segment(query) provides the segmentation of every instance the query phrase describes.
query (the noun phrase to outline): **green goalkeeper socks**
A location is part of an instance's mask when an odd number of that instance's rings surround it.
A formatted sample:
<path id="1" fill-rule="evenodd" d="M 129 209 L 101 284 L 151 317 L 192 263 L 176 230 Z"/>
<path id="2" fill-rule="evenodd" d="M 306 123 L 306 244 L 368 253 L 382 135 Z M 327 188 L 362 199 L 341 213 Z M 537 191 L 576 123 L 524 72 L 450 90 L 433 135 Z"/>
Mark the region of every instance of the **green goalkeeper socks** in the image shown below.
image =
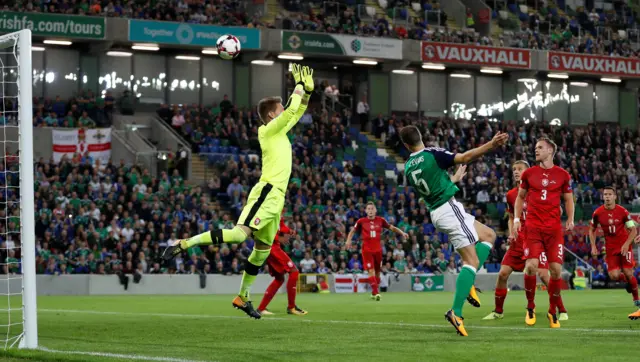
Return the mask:
<path id="1" fill-rule="evenodd" d="M 259 250 L 254 248 L 247 261 L 245 265 L 245 270 L 243 274 L 239 295 L 244 302 L 250 300 L 250 289 L 256 278 L 260 268 L 264 263 L 270 254 L 270 249 L 264 250 Z"/>
<path id="2" fill-rule="evenodd" d="M 483 266 L 485 262 L 488 257 L 493 246 L 493 245 L 487 242 L 478 242 L 480 243 L 476 243 L 475 248 L 477 256 L 479 261 L 478 270 L 480 270 Z"/>
<path id="3" fill-rule="evenodd" d="M 476 275 L 476 269 L 469 265 L 464 265 L 461 270 L 456 281 L 456 288 L 454 298 L 453 306 L 452 308 L 457 317 L 462 317 L 462 309 L 465 303 L 471 289 L 474 284 Z"/>
<path id="4" fill-rule="evenodd" d="M 189 248 L 200 245 L 209 245 L 214 244 L 212 237 L 212 233 L 221 232 L 222 236 L 222 240 L 216 240 L 216 244 L 223 243 L 240 243 L 244 242 L 247 238 L 247 236 L 243 230 L 237 227 L 232 228 L 234 229 L 227 229 L 212 231 L 214 232 L 208 231 L 200 234 L 186 240 L 186 248 Z"/>

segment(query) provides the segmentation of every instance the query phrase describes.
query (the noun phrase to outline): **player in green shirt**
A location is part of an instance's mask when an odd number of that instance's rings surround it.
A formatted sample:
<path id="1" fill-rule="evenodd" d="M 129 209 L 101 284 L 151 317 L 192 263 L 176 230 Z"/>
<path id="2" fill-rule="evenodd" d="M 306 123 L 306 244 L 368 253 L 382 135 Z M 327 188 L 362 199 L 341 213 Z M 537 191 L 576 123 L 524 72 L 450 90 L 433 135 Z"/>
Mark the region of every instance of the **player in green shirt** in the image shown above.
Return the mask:
<path id="1" fill-rule="evenodd" d="M 287 134 L 290 129 L 294 127 L 305 112 L 314 87 L 313 72 L 311 68 L 293 64 L 292 72 L 296 85 L 285 110 L 280 97 L 269 97 L 261 100 L 258 105 L 258 113 L 263 124 L 258 128 L 258 138 L 262 152 L 262 174 L 260 180 L 252 189 L 236 226 L 231 229 L 218 229 L 203 233 L 188 239 L 178 240 L 164 251 L 163 256 L 165 260 L 169 260 L 191 247 L 202 245 L 229 243 L 242 243 L 249 237 L 253 236 L 255 243 L 253 250 L 246 262 L 239 294 L 233 301 L 233 306 L 243 311 L 251 317 L 257 319 L 262 317 L 254 308 L 250 300 L 250 289 L 261 267 L 269 256 L 272 244 L 280 226 L 280 220 L 285 201 L 285 195 L 292 168 L 292 146 Z"/>
<path id="2" fill-rule="evenodd" d="M 464 264 L 458 276 L 452 309 L 447 312 L 445 317 L 456 329 L 459 335 L 467 336 L 462 317 L 462 308 L 466 299 L 470 296 L 474 283 L 477 269 L 483 265 L 488 256 L 496 238 L 495 231 L 475 220 L 474 216 L 466 213 L 462 204 L 457 201 L 454 196 L 459 190 L 451 179 L 447 170 L 457 164 L 466 164 L 475 160 L 507 142 L 509 135 L 498 132 L 491 141 L 481 146 L 462 153 L 455 154 L 441 148 L 432 147 L 426 148 L 422 140 L 422 136 L 418 128 L 414 126 L 408 126 L 400 129 L 400 138 L 411 154 L 405 165 L 405 176 L 409 183 L 424 201 L 430 213 L 432 221 L 438 231 L 448 234 L 449 240 L 461 257 Z M 478 307 L 479 302 L 472 292 L 470 303 L 474 298 Z"/>

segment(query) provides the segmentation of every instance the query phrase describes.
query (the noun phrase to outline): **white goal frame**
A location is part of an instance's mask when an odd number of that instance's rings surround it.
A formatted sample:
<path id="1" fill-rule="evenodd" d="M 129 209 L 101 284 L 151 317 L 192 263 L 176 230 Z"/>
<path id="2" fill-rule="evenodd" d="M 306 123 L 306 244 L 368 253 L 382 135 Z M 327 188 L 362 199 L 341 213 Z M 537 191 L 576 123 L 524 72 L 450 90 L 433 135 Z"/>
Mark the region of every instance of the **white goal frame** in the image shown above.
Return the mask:
<path id="1" fill-rule="evenodd" d="M 17 88 L 18 106 L 19 157 L 20 167 L 19 173 L 20 197 L 20 216 L 22 287 L 22 300 L 23 334 L 19 343 L 19 348 L 34 349 L 38 347 L 37 319 L 35 247 L 35 236 L 34 169 L 32 110 L 32 33 L 28 28 L 17 32 L 7 34 L 0 36 L 0 44 L 5 45 L 9 42 L 16 57 L 18 68 Z"/>

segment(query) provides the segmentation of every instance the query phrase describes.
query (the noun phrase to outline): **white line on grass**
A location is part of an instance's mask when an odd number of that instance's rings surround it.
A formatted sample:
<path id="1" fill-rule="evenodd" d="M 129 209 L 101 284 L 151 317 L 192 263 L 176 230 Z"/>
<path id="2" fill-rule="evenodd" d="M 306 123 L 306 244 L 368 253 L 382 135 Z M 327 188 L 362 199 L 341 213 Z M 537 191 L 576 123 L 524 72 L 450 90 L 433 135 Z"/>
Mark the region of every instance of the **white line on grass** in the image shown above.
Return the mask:
<path id="1" fill-rule="evenodd" d="M 107 353 L 99 352 L 77 351 L 65 351 L 50 349 L 45 347 L 41 347 L 37 349 L 45 352 L 54 353 L 72 355 L 82 355 L 98 357 L 111 358 L 116 358 L 132 360 L 158 361 L 163 362 L 200 362 L 200 361 L 185 359 L 166 357 L 162 357 L 150 356 L 126 354 Z"/>
<path id="2" fill-rule="evenodd" d="M 71 313 L 86 314 L 109 315 L 134 316 L 169 317 L 174 318 L 221 319 L 240 319 L 247 320 L 248 317 L 234 316 L 195 314 L 152 313 L 115 312 L 105 311 L 76 310 L 54 309 L 38 309 L 39 312 L 56 313 Z M 361 321 L 337 320 L 303 319 L 284 318 L 272 317 L 267 317 L 262 320 L 283 321 L 318 324 L 336 324 L 359 325 L 372 325 L 389 326 L 452 329 L 449 325 L 443 321 L 443 324 L 430 324 L 391 322 Z M 475 324 L 468 327 L 472 330 L 475 329 L 486 329 L 520 331 L 553 331 L 578 332 L 608 334 L 640 334 L 640 329 L 601 329 L 579 328 L 564 328 L 556 329 L 544 328 L 493 326 L 480 326 Z"/>

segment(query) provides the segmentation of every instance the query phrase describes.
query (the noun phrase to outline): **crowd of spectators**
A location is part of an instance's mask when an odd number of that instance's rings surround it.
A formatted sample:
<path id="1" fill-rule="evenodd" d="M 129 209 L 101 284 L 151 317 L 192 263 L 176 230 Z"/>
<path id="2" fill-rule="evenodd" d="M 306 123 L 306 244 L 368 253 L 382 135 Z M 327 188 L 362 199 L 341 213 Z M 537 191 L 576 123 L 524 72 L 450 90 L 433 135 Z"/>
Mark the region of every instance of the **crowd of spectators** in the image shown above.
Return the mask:
<path id="1" fill-rule="evenodd" d="M 59 95 L 55 99 L 34 97 L 33 102 L 33 123 L 34 127 L 92 128 L 99 127 L 109 127 L 112 122 L 113 113 L 117 102 L 111 92 L 106 92 L 104 97 L 95 94 L 90 90 L 80 92 L 77 96 L 67 99 L 62 99 Z"/>
<path id="2" fill-rule="evenodd" d="M 627 7 L 617 8 L 605 11 L 580 7 L 574 10 L 558 11 L 554 5 L 541 3 L 536 11 L 521 14 L 518 7 L 501 7 L 493 10 L 496 18 L 501 10 L 517 15 L 509 20 L 516 24 L 514 29 L 496 37 L 482 36 L 474 30 L 473 12 L 467 10 L 466 28 L 460 29 L 450 29 L 447 24 L 448 17 L 436 0 L 420 0 L 421 9 L 415 17 L 408 15 L 414 1 L 387 1 L 387 9 L 403 9 L 402 16 L 398 12 L 369 15 L 363 2 L 311 1 L 286 0 L 280 3 L 287 11 L 279 13 L 274 24 L 267 24 L 260 21 L 263 13 L 247 6 L 247 2 L 235 0 L 211 0 L 192 2 L 181 0 L 163 0 L 141 3 L 100 0 L 74 0 L 57 2 L 4 2 L 4 8 L 8 10 L 103 16 L 110 16 L 232 26 L 263 27 L 289 29 L 368 36 L 379 36 L 434 41 L 555 50 L 616 56 L 639 56 L 628 40 L 640 41 L 640 31 L 626 31 L 635 28 L 636 14 Z"/>

